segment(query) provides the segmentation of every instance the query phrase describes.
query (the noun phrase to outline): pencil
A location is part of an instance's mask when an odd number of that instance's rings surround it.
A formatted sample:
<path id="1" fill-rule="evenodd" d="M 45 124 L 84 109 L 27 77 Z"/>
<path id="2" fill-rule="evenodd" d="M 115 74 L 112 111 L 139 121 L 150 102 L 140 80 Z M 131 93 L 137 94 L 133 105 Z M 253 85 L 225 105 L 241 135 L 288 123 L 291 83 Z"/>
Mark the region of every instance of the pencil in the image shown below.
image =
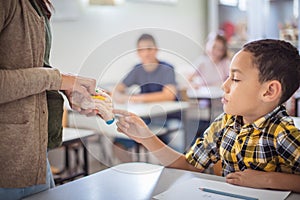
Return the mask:
<path id="1" fill-rule="evenodd" d="M 212 193 L 220 195 L 232 197 L 237 198 L 248 200 L 258 200 L 258 198 L 255 198 L 241 195 L 229 193 L 221 191 L 213 190 L 214 189 L 202 188 L 198 188 L 201 190 L 205 192 Z"/>
<path id="2" fill-rule="evenodd" d="M 90 96 L 94 99 L 103 100 L 106 100 L 106 98 L 102 96 L 98 95 L 97 95 Z"/>

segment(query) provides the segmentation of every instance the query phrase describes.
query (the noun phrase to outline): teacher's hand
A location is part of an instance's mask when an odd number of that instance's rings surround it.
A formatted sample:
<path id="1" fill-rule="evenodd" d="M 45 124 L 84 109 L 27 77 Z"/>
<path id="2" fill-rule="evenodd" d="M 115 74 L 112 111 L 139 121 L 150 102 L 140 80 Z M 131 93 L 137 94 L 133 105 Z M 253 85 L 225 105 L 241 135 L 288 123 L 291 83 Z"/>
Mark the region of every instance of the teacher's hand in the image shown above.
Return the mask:
<path id="1" fill-rule="evenodd" d="M 72 75 L 68 75 L 62 74 L 62 79 L 61 90 L 65 90 L 64 91 L 70 103 L 71 108 L 81 113 L 81 114 L 90 115 L 94 115 L 97 113 L 94 109 L 94 104 L 91 95 L 95 95 L 96 80 L 94 79 L 77 76 Z"/>

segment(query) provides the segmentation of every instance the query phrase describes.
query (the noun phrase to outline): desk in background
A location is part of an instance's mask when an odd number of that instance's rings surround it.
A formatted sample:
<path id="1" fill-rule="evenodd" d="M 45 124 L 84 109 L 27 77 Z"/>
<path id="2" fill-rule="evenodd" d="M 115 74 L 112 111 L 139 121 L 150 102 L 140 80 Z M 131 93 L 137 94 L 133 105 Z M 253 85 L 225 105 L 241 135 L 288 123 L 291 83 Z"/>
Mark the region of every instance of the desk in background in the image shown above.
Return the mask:
<path id="1" fill-rule="evenodd" d="M 225 178 L 223 177 L 181 170 L 166 168 L 161 166 L 144 163 L 126 163 L 99 172 L 83 178 L 34 195 L 30 197 L 26 198 L 26 200 L 63 200 L 67 199 L 78 200 L 90 200 L 109 199 L 111 200 L 116 199 L 127 200 L 143 199 L 145 200 L 150 199 L 154 196 L 166 190 L 178 181 L 186 180 L 195 177 L 211 180 L 224 182 Z M 292 193 L 286 200 L 300 200 L 300 194 Z"/>
<path id="2" fill-rule="evenodd" d="M 88 129 L 93 130 L 99 134 L 100 138 L 100 144 L 103 157 L 98 159 L 104 160 L 102 162 L 108 164 L 106 165 L 111 165 L 112 162 L 110 152 L 105 149 L 111 148 L 112 143 L 112 139 L 116 137 L 124 138 L 128 138 L 127 136 L 117 131 L 117 128 L 115 123 L 108 125 L 98 116 L 91 117 L 87 117 L 78 113 L 68 110 L 68 121 L 67 126 L 70 127 L 84 129 Z M 185 116 L 185 112 L 189 105 L 187 102 L 176 101 L 168 101 L 164 102 L 160 102 L 132 104 L 115 104 L 114 108 L 126 110 L 134 113 L 143 118 L 152 118 L 161 117 L 166 120 L 167 114 L 175 113 L 181 111 L 183 116 Z M 181 126 L 182 124 L 178 124 L 176 127 L 172 127 L 168 128 L 161 126 L 150 126 L 151 129 L 155 134 L 160 136 L 166 134 L 177 131 Z M 139 151 L 139 147 L 138 145 L 136 152 L 137 154 Z M 185 121 L 183 118 L 183 126 Z M 185 140 L 185 145 L 187 143 Z M 137 158 L 139 159 L 139 155 Z M 186 140 L 186 137 L 184 139 Z"/>
<path id="3" fill-rule="evenodd" d="M 198 89 L 191 89 L 187 90 L 187 95 L 190 100 L 196 100 L 196 106 L 201 109 L 202 106 L 198 104 L 203 100 L 208 102 L 208 112 L 209 112 L 208 116 L 203 116 L 209 121 L 214 119 L 219 113 L 215 114 L 214 113 L 215 109 L 216 111 L 215 107 L 220 108 L 221 103 L 221 99 L 223 95 L 223 92 L 221 88 L 219 87 L 202 87 Z M 194 101 L 190 102 L 193 103 Z M 202 113 L 201 113 L 202 115 L 204 114 Z"/>
<path id="4" fill-rule="evenodd" d="M 161 102 L 143 103 L 138 103 L 120 104 L 116 104 L 114 108 L 126 110 L 134 113 L 139 116 L 143 118 L 155 117 L 160 116 L 165 116 L 168 114 L 179 112 L 179 111 L 184 112 L 189 106 L 187 102 L 179 101 L 165 101 Z"/>
<path id="5" fill-rule="evenodd" d="M 300 117 L 292 117 L 295 125 L 300 131 Z"/>
<path id="6" fill-rule="evenodd" d="M 63 149 L 64 147 L 65 155 L 64 167 L 59 173 L 59 174 L 54 176 L 55 183 L 58 184 L 63 184 L 64 182 L 72 180 L 78 177 L 85 176 L 87 176 L 89 168 L 88 163 L 87 140 L 88 138 L 96 135 L 95 131 L 89 130 L 69 128 L 64 128 L 63 131 L 63 136 L 62 140 L 63 142 L 61 146 Z M 70 161 L 70 153 L 71 149 L 74 153 L 75 157 L 76 166 L 71 166 Z M 83 163 L 80 162 L 80 157 L 79 152 L 81 148 L 82 152 Z"/>
<path id="7" fill-rule="evenodd" d="M 188 89 L 187 92 L 187 96 L 190 98 L 197 98 L 202 99 L 200 98 L 207 99 L 213 99 L 220 98 L 222 97 L 224 92 L 223 91 L 221 88 L 222 87 L 201 87 L 198 89 Z"/>
<path id="8" fill-rule="evenodd" d="M 151 122 L 155 120 L 160 122 L 158 124 L 150 123 L 149 127 L 157 136 L 161 136 L 170 134 L 175 132 L 179 130 L 183 130 L 184 131 L 184 127 L 187 121 L 185 117 L 186 115 L 186 111 L 189 107 L 189 103 L 182 101 L 165 101 L 163 102 L 142 103 L 140 104 L 117 104 L 115 107 L 119 109 L 127 110 L 136 114 L 144 119 L 150 119 Z M 168 119 L 168 120 L 172 120 L 172 118 L 166 118 L 172 114 L 181 112 L 181 123 L 177 117 L 174 125 L 174 123 L 163 126 L 164 122 Z M 184 149 L 187 147 L 187 138 L 184 132 Z"/>
<path id="9" fill-rule="evenodd" d="M 215 87 L 202 87 L 198 89 L 189 88 L 186 93 L 188 98 L 189 107 L 186 112 L 186 124 L 185 128 L 186 140 L 186 147 L 191 144 L 195 140 L 195 136 L 200 137 L 204 134 L 203 133 L 210 124 L 212 120 L 214 120 L 219 114 L 223 112 L 223 106 L 221 102 L 221 99 L 223 95 L 221 88 Z"/>
<path id="10" fill-rule="evenodd" d="M 164 102 L 145 103 L 135 104 L 116 104 L 113 106 L 117 109 L 121 109 L 129 111 L 143 118 L 150 118 L 162 116 L 166 116 L 168 114 L 175 113 L 181 111 L 183 114 L 189 106 L 188 102 L 184 102 L 178 101 L 179 102 L 171 101 Z M 116 133 L 120 136 L 124 134 L 116 132 L 115 128 L 111 128 L 112 126 L 106 125 L 104 121 L 100 117 L 96 116 L 92 117 L 87 117 L 79 114 L 71 110 L 68 110 L 68 119 L 67 126 L 70 127 L 89 129 L 96 131 L 102 131 L 107 132 L 111 132 L 107 134 L 113 133 L 114 137 Z"/>
<path id="11" fill-rule="evenodd" d="M 161 116 L 166 117 L 167 114 L 175 113 L 181 111 L 183 116 L 185 111 L 190 105 L 186 102 L 182 102 L 169 101 L 165 102 L 146 103 L 138 104 L 116 104 L 114 108 L 130 111 L 143 118 L 152 118 Z M 84 129 L 94 130 L 95 132 L 100 133 L 109 137 L 119 137 L 128 138 L 127 136 L 117 131 L 117 128 L 115 123 L 108 125 L 98 116 L 91 117 L 87 117 L 79 114 L 70 110 L 68 112 L 68 121 L 67 126 L 70 127 Z M 161 130 L 163 132 L 165 131 L 163 127 L 154 127 L 154 132 L 158 134 Z"/>

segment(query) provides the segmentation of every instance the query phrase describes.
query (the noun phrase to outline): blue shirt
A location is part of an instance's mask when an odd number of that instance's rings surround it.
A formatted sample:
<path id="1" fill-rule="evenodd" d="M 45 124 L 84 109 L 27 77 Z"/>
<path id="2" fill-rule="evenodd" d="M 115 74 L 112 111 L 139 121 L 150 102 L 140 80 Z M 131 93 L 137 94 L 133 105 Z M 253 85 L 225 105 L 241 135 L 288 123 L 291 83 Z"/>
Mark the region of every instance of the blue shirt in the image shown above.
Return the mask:
<path id="1" fill-rule="evenodd" d="M 145 71 L 142 64 L 138 64 L 134 66 L 134 67 L 125 78 L 122 82 L 128 87 L 129 87 L 133 85 L 139 85 L 141 90 L 141 93 L 149 93 L 162 91 L 163 87 L 170 84 L 177 86 L 176 85 L 174 67 L 171 65 L 165 62 L 159 61 L 158 63 L 158 67 L 153 71 L 149 72 Z"/>

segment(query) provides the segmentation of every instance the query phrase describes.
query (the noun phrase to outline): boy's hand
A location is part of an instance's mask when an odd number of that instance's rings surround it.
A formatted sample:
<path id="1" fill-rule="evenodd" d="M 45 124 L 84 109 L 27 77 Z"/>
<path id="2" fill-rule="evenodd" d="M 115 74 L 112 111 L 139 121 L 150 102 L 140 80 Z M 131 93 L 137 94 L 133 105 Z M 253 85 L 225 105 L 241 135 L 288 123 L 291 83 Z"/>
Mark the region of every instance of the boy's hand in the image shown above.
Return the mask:
<path id="1" fill-rule="evenodd" d="M 245 169 L 247 170 L 231 173 L 226 176 L 226 182 L 232 184 L 236 185 L 249 187 L 256 188 L 265 188 L 266 186 L 266 174 L 267 172 L 249 169 Z"/>
<path id="2" fill-rule="evenodd" d="M 118 128 L 118 131 L 123 133 L 134 140 L 139 143 L 143 143 L 144 141 L 153 137 L 154 135 L 150 130 L 148 127 L 141 118 L 134 114 L 127 111 L 115 109 L 113 112 L 114 114 L 118 115 L 118 121 L 116 124 Z"/>

